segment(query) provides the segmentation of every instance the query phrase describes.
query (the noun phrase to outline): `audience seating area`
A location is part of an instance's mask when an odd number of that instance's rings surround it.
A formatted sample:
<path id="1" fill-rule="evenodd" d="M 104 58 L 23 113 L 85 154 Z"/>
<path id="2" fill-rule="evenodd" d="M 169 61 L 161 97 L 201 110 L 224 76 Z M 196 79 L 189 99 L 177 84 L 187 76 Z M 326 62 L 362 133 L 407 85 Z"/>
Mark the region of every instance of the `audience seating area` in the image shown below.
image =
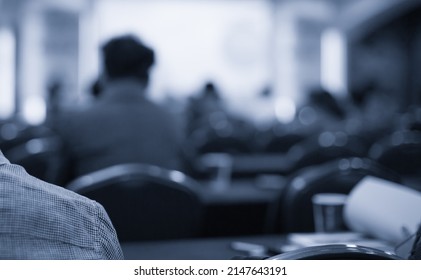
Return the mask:
<path id="1" fill-rule="evenodd" d="M 33 127 L 14 121 L 0 123 L 0 148 L 10 161 L 23 166 L 30 174 L 48 182 L 56 184 L 100 202 L 108 212 L 122 241 L 156 240 L 205 237 L 227 236 L 239 233 L 226 225 L 236 224 L 242 235 L 266 233 L 278 234 L 292 232 L 306 232 L 314 230 L 311 195 L 322 192 L 349 193 L 355 184 L 365 176 L 370 175 L 405 184 L 409 182 L 411 187 L 421 190 L 420 162 L 421 156 L 420 133 L 413 121 L 402 127 L 391 129 L 389 135 L 367 141 L 362 136 L 334 130 L 303 134 L 296 131 L 283 130 L 279 133 L 258 131 L 225 135 L 214 133 L 209 137 L 197 133 L 195 137 L 187 138 L 186 146 L 185 165 L 189 167 L 181 171 L 167 170 L 154 166 L 127 163 L 96 171 L 78 178 L 68 178 L 67 169 L 69 163 L 60 140 L 49 128 L 43 126 Z M 215 170 L 224 166 L 228 161 L 230 176 L 226 186 L 217 189 L 213 183 Z M 203 165 L 203 159 L 215 152 L 227 161 L 218 167 Z M 248 185 L 248 189 L 242 192 L 241 185 Z M 277 178 L 262 182 L 262 178 Z M 232 196 L 239 196 L 238 201 Z M 247 227 L 247 223 L 254 228 Z"/>

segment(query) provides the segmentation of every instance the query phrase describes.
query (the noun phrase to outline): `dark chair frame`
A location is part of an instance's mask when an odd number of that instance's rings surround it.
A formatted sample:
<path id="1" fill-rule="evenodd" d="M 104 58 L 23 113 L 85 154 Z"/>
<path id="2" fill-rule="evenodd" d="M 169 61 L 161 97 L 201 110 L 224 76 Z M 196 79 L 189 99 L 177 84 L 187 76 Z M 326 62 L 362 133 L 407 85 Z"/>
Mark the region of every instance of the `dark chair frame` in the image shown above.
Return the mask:
<path id="1" fill-rule="evenodd" d="M 107 211 L 121 241 L 157 240 L 181 238 L 192 238 L 200 235 L 203 212 L 203 205 L 196 191 L 200 185 L 179 171 L 167 170 L 156 166 L 134 163 L 127 163 L 113 166 L 79 177 L 66 186 L 68 189 L 95 200 L 102 204 Z"/>
<path id="2" fill-rule="evenodd" d="M 30 139 L 24 143 L 13 148 L 4 153 L 12 164 L 21 165 L 31 175 L 47 182 L 60 185 L 64 182 L 66 163 L 65 157 L 62 150 L 63 144 L 60 138 L 56 136 L 49 136 L 45 137 Z"/>
<path id="3" fill-rule="evenodd" d="M 354 158 L 356 157 L 334 160 L 321 165 L 312 166 L 301 170 L 291 176 L 286 184 L 284 189 L 276 203 L 273 205 L 268 218 L 268 224 L 274 225 L 272 231 L 279 232 L 309 232 L 314 231 L 313 211 L 311 199 L 314 194 L 321 193 L 337 193 L 348 194 L 357 183 L 366 176 L 373 176 L 400 183 L 401 179 L 399 175 L 392 171 L 367 158 Z"/>
<path id="4" fill-rule="evenodd" d="M 350 135 L 341 131 L 323 131 L 292 146 L 288 151 L 287 155 L 293 163 L 291 170 L 296 171 L 306 167 L 325 163 L 337 159 L 349 157 L 365 157 L 368 148 L 362 139 L 354 135 Z M 323 135 L 328 135 L 332 138 L 330 143 L 323 143 Z"/>
<path id="5" fill-rule="evenodd" d="M 370 157 L 385 166 L 403 175 L 419 174 L 421 170 L 421 131 L 414 131 L 404 130 L 402 131 L 397 131 L 373 144 L 369 152 Z"/>

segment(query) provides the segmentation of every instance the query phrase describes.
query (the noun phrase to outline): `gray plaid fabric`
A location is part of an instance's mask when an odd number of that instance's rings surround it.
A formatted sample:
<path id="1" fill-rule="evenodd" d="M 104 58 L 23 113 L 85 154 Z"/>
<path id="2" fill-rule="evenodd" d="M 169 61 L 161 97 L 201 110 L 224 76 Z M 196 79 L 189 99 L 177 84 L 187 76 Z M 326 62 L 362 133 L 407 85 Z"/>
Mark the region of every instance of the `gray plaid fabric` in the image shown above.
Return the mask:
<path id="1" fill-rule="evenodd" d="M 80 260 L 89 259 L 123 259 L 123 254 L 114 229 L 108 215 L 100 204 L 60 187 L 49 184 L 35 178 L 26 173 L 22 167 L 10 164 L 0 151 L 0 259 L 76 259 Z"/>

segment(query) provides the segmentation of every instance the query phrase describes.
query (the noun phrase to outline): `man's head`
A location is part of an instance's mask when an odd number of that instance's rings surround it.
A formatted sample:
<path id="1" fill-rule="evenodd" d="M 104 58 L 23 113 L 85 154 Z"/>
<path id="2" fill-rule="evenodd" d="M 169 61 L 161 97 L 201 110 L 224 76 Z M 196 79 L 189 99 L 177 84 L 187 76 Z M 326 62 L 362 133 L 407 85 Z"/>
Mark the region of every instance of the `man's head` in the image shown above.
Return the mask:
<path id="1" fill-rule="evenodd" d="M 154 53 L 152 49 L 142 44 L 142 42 L 130 35 L 123 36 L 114 38 L 107 42 L 102 48 L 103 60 L 106 73 L 109 80 L 115 80 L 125 78 L 135 78 L 147 84 L 149 77 L 149 71 L 154 62 Z"/>

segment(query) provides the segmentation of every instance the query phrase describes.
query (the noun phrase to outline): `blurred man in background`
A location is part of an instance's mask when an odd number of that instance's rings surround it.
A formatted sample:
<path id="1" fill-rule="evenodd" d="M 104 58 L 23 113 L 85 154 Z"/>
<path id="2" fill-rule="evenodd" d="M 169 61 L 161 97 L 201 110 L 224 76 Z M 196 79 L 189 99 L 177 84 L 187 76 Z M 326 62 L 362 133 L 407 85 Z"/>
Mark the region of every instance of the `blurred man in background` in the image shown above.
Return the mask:
<path id="1" fill-rule="evenodd" d="M 121 163 L 145 163 L 171 169 L 180 169 L 179 157 L 181 129 L 178 129 L 173 117 L 166 111 L 148 99 L 146 91 L 148 85 L 150 69 L 155 61 L 154 51 L 132 36 L 122 36 L 109 41 L 102 48 L 104 71 L 101 81 L 101 91 L 96 100 L 90 107 L 65 114 L 56 128 L 64 141 L 70 158 L 70 165 L 73 170 L 73 178 L 90 172 Z"/>

